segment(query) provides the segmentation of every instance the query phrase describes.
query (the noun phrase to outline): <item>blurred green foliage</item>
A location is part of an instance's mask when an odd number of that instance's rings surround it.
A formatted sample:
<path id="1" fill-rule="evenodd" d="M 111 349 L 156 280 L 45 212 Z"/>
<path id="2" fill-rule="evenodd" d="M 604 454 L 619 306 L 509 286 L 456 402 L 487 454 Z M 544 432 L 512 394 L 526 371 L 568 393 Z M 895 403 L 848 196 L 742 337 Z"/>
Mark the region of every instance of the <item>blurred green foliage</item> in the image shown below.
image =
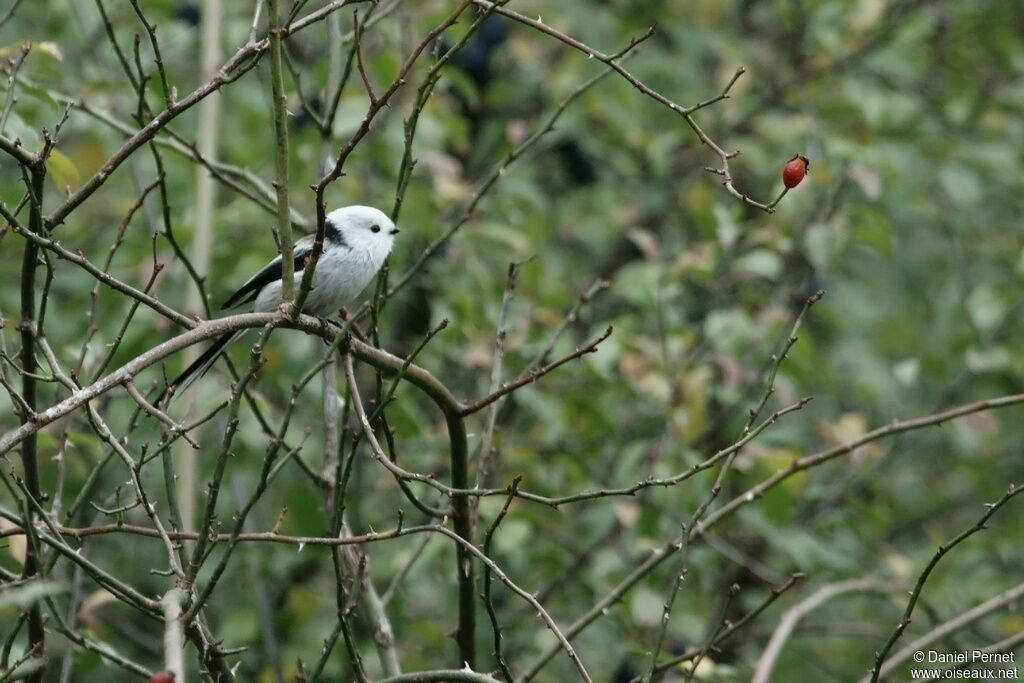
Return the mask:
<path id="1" fill-rule="evenodd" d="M 416 359 L 463 399 L 485 395 L 508 263 L 524 261 L 509 316 L 505 379 L 526 368 L 582 293 L 598 278 L 610 280 L 556 346 L 553 359 L 614 325 L 600 350 L 517 392 L 499 409 L 491 487 L 523 474 L 523 489 L 551 497 L 674 475 L 735 441 L 763 390 L 763 371 L 808 296 L 823 288 L 780 372 L 771 410 L 814 396 L 742 451 L 718 499 L 725 502 L 799 458 L 893 420 L 1022 390 L 1024 215 L 1024 6 L 1015 2 L 707 0 L 700 2 L 516 0 L 511 7 L 611 54 L 655 23 L 659 30 L 626 64 L 643 81 L 684 106 L 715 95 L 740 64 L 748 68 L 728 99 L 697 114 L 717 143 L 743 153 L 732 162 L 739 188 L 762 202 L 777 196 L 783 163 L 799 151 L 811 158 L 811 174 L 770 216 L 739 204 L 702 168 L 716 162 L 681 119 L 613 74 L 585 93 L 531 152 L 508 170 L 471 220 L 383 312 L 382 346 L 404 355 L 443 317 L 452 322 Z M 869 575 L 894 588 L 887 596 L 848 594 L 811 615 L 782 652 L 775 680 L 855 680 L 903 613 L 906 591 L 939 544 L 968 526 L 1024 472 L 1021 408 L 1008 408 L 879 442 L 793 478 L 714 527 L 714 545 L 695 541 L 669 630 L 669 650 L 703 644 L 719 623 L 730 584 L 743 588 L 724 616 L 735 621 L 792 572 L 805 572 L 805 583 L 712 655 L 711 680 L 747 680 L 784 606 L 826 582 Z M 464 206 L 477 182 L 601 65 L 549 37 L 506 21 L 507 39 L 485 48 L 471 42 L 421 114 L 391 273 L 402 273 Z M 539 591 L 558 624 L 569 624 L 616 585 L 651 550 L 673 540 L 711 488 L 714 470 L 675 487 L 551 508 L 517 500 L 495 538 L 495 559 L 520 586 Z M 313 662 L 335 621 L 331 562 L 322 548 L 242 544 L 209 607 L 210 628 L 228 647 L 249 646 L 239 658 L 244 681 L 293 680 L 297 658 Z M 134 128 L 135 104 L 91 2 L 23 2 L 0 34 L 5 59 L 32 40 L 4 133 L 34 151 L 60 118 L 63 94 Z M 927 586 L 909 635 L 918 634 L 1017 583 L 1023 559 L 1021 518 L 1013 503 L 982 533 L 944 559 Z M 454 593 L 452 545 L 433 538 L 389 605 L 399 652 L 408 670 L 453 664 Z M 598 681 L 646 663 L 676 563 L 669 560 L 573 642 Z M 329 207 L 362 202 L 391 209 L 404 142 L 403 123 L 430 55 L 345 165 L 346 174 L 328 193 Z M 274 253 L 272 213 L 221 185 L 208 287 L 212 307 Z M 273 162 L 269 75 L 263 64 L 222 91 L 219 158 L 271 182 Z M 125 214 L 156 172 L 144 148 L 55 232 L 62 244 L 101 264 Z M 145 286 L 155 259 L 167 265 L 153 291 L 181 311 L 191 284 L 165 237 L 155 194 L 134 219 L 110 272 L 137 287 Z M 124 135 L 74 108 L 49 165 L 48 206 L 97 171 Z M 388 413 L 403 467 L 447 478 L 447 439 L 437 409 L 404 384 Z M 88 580 L 75 584 L 82 629 L 151 667 L 159 666 L 159 626 L 103 600 Z M 364 36 L 368 70 L 375 84 L 388 84 L 411 47 L 451 9 L 433 0 L 399 7 Z M 92 277 L 56 260 L 44 332 L 63 361 L 74 366 L 88 325 Z M 269 529 L 286 506 L 281 533 L 321 535 L 330 521 L 318 492 L 298 469 L 286 466 L 249 518 L 253 529 Z M 168 589 L 159 541 L 103 535 L 84 542 L 86 556 L 151 596 Z M 199 32 L 178 0 L 147 0 L 142 6 L 157 28 L 168 76 L 180 96 L 196 87 Z M 388 475 L 360 451 L 347 510 L 354 533 L 394 527 L 398 508 L 419 519 Z M 80 414 L 39 437 L 44 490 L 53 492 L 59 436 L 68 428 L 66 500 L 72 500 L 106 450 Z M 281 412 L 291 383 L 320 358 L 323 345 L 283 330 L 274 334 L 257 392 L 271 417 Z M 324 144 L 290 79 L 292 206 L 309 217 Z M 245 412 L 218 511 L 225 531 L 256 480 L 267 439 Z M 518 598 L 495 584 L 508 661 L 519 674 L 553 639 Z M 164 150 L 173 232 L 187 251 L 193 222 L 194 163 Z M 324 96 L 327 31 L 321 23 L 288 42 L 306 101 Z M 0 309 L 7 352 L 16 351 L 21 237 L 7 232 L 0 242 Z M 84 379 L 116 337 L 131 300 L 101 287 Z M 174 325 L 142 306 L 128 328 L 111 369 L 176 333 Z M 289 436 L 317 467 L 322 449 L 319 383 L 304 391 Z M 1020 614 L 1000 612 L 942 644 L 948 650 L 986 645 L 1024 629 Z M 412 537 L 368 546 L 373 578 L 383 591 L 422 541 Z M 355 131 L 369 101 L 355 76 L 342 96 L 331 144 L 335 150 Z M 223 45 L 228 56 L 248 35 L 253 3 L 228 3 Z M 224 397 L 230 378 L 222 366 L 195 387 L 192 417 Z M 127 475 L 116 459 L 103 472 L 94 502 L 113 508 Z M 14 208 L 24 192 L 19 168 L 5 155 L 0 160 L 0 199 Z M 142 28 L 128 3 L 110 1 L 108 11 L 122 47 Z M 124 676 L 84 651 L 76 660 L 74 681 Z M 201 482 L 210 475 L 224 422 L 215 420 L 202 434 Z M 125 430 L 134 403 L 115 391 L 100 404 L 115 429 Z M 348 662 L 340 643 L 326 670 L 330 680 L 349 680 Z M 130 449 L 157 442 L 160 427 L 150 421 L 131 434 Z M 569 660 L 556 655 L 539 680 L 571 680 Z M 357 637 L 370 672 L 378 671 L 371 636 L 364 628 Z M 196 136 L 194 111 L 170 125 L 188 141 Z M 5 431 L 17 423 L 8 397 L 1 394 L 0 423 Z M 502 498 L 481 500 L 482 525 L 494 518 Z M 152 492 L 165 490 L 159 466 L 143 472 Z M 67 393 L 44 383 L 40 405 L 51 405 Z M 2 566 L 18 571 L 14 543 L 0 551 Z M 480 652 L 490 654 L 490 633 L 481 611 Z M 104 516 L 86 508 L 74 524 L 98 523 Z M 52 578 L 73 583 L 70 567 L 59 565 Z M 470 446 L 478 447 L 483 423 L 476 417 Z M 148 103 L 162 107 L 156 85 Z M 138 384 L 157 382 L 153 369 Z"/>

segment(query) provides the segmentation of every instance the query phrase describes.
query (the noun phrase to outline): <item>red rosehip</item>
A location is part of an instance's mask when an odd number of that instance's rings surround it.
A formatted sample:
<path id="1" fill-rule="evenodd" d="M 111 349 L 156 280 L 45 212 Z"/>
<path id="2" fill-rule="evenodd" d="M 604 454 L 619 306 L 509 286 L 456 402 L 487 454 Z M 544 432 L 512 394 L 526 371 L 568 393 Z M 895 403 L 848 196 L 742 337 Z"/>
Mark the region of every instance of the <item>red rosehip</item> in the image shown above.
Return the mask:
<path id="1" fill-rule="evenodd" d="M 164 672 L 159 672 L 154 674 L 149 678 L 148 683 L 175 683 L 175 676 L 173 672 L 166 671 Z"/>
<path id="2" fill-rule="evenodd" d="M 798 154 L 791 159 L 785 166 L 783 170 L 782 178 L 786 188 L 794 188 L 800 183 L 808 172 L 810 163 L 808 159 L 802 155 Z"/>

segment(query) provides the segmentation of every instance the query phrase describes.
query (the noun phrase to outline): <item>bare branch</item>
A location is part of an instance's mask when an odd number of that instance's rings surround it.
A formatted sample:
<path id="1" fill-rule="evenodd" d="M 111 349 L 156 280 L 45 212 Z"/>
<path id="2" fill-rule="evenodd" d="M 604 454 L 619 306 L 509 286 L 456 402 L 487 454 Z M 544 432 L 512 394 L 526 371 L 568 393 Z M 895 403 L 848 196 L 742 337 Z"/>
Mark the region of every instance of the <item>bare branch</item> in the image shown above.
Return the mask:
<path id="1" fill-rule="evenodd" d="M 682 654 L 669 660 L 659 663 L 655 670 L 658 674 L 669 670 L 684 662 L 694 660 L 699 657 L 702 651 L 710 650 L 750 623 L 796 584 L 805 575 L 798 573 L 792 575 L 785 583 L 772 589 L 768 597 L 757 607 L 746 614 L 741 618 L 719 632 L 710 640 L 705 648 L 691 648 Z M 697 666 L 693 666 L 690 671 L 695 671 Z"/>
<path id="2" fill-rule="evenodd" d="M 281 293 L 284 304 L 295 300 L 294 261 L 292 257 L 293 241 L 290 217 L 289 186 L 289 152 L 287 98 L 285 93 L 282 66 L 282 48 L 281 43 L 284 31 L 281 25 L 279 0 L 268 0 L 268 11 L 270 27 L 270 66 L 272 90 L 272 117 L 275 136 L 275 153 L 277 216 L 275 235 L 281 257 Z M 293 310 L 295 314 L 302 309 L 298 302 Z"/>
<path id="3" fill-rule="evenodd" d="M 1016 487 L 1011 484 L 1008 491 L 996 502 L 986 504 L 986 511 L 975 524 L 940 546 L 919 576 L 912 591 L 902 618 L 894 631 L 876 654 L 875 661 L 870 677 L 870 683 L 874 683 L 880 678 L 882 666 L 888 653 L 910 623 L 915 606 L 932 571 L 942 558 L 955 547 L 971 536 L 987 527 L 987 521 L 1004 505 L 1017 495 L 1024 491 L 1024 487 Z"/>
<path id="4" fill-rule="evenodd" d="M 530 371 L 516 379 L 503 385 L 497 390 L 473 403 L 462 408 L 462 416 L 472 415 L 492 403 L 526 385 L 534 382 L 565 364 L 588 354 L 597 352 L 599 344 L 611 335 L 613 329 L 610 325 L 603 333 L 592 341 L 561 358 L 542 367 Z"/>
<path id="5" fill-rule="evenodd" d="M 782 648 L 798 623 L 802 618 L 828 601 L 841 595 L 852 592 L 877 591 L 883 589 L 871 576 L 824 585 L 811 595 L 786 611 L 757 664 L 751 683 L 768 683 L 775 663 Z"/>
<path id="6" fill-rule="evenodd" d="M 907 420 L 893 420 L 890 424 L 870 431 L 860 437 L 817 453 L 794 460 L 788 467 L 778 472 L 735 498 L 711 514 L 698 526 L 697 533 L 702 533 L 713 526 L 736 509 L 761 497 L 769 490 L 798 472 L 806 470 L 843 455 L 847 455 L 867 444 L 880 439 L 906 432 L 939 425 L 963 416 L 992 409 L 1012 406 L 1024 403 L 1024 394 L 1016 394 L 984 400 L 966 404 L 945 410 L 934 414 Z"/>
<path id="7" fill-rule="evenodd" d="M 770 205 L 756 201 L 736 188 L 729 163 L 739 152 L 727 152 L 714 140 L 710 137 L 696 121 L 693 114 L 710 105 L 728 98 L 730 91 L 740 77 L 745 71 L 744 67 L 739 67 L 720 93 L 712 98 L 687 107 L 678 104 L 666 96 L 650 87 L 616 61 L 615 56 L 606 54 L 591 47 L 571 36 L 545 24 L 539 19 L 534 19 L 509 9 L 498 6 L 496 12 L 548 35 L 585 54 L 590 58 L 595 59 L 607 65 L 631 84 L 637 90 L 681 116 L 702 143 L 708 146 L 719 158 L 722 167 L 713 171 L 724 178 L 723 185 L 730 195 L 746 204 L 769 213 L 774 213 L 774 207 L 778 200 Z M 472 0 L 478 6 L 489 9 L 494 8 L 496 3 L 485 0 Z"/>
<path id="8" fill-rule="evenodd" d="M 908 659 L 916 652 L 927 649 L 928 647 L 949 637 L 953 634 L 976 623 L 981 619 L 995 611 L 1018 603 L 1024 596 L 1024 582 L 993 596 L 988 600 L 938 625 L 913 641 L 885 661 L 879 672 L 879 677 L 883 678 Z M 988 652 L 1003 652 L 1010 651 L 1019 644 L 1024 632 L 1009 637 L 982 650 Z M 868 683 L 871 673 L 860 679 L 859 683 Z"/>

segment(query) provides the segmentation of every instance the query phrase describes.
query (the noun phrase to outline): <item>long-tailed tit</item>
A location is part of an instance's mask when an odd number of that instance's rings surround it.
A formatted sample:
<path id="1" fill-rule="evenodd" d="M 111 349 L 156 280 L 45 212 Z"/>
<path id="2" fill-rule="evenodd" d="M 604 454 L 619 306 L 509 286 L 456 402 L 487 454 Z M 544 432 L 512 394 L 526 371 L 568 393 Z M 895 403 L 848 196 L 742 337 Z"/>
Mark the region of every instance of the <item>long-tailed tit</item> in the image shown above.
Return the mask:
<path id="1" fill-rule="evenodd" d="M 336 315 L 341 308 L 352 303 L 382 267 L 393 246 L 394 236 L 400 232 L 386 214 L 376 208 L 356 205 L 333 210 L 326 217 L 323 250 L 317 262 L 310 290 L 303 305 L 302 312 L 324 318 Z M 282 301 L 282 263 L 280 254 L 246 282 L 223 303 L 222 309 L 253 303 L 253 312 L 272 312 L 278 309 Z M 247 331 L 239 330 L 220 337 L 170 384 L 158 400 L 158 405 L 167 394 L 181 393 L 204 374 L 231 343 Z M 296 292 L 300 286 L 305 265 L 313 249 L 313 235 L 308 235 L 295 242 L 293 249 Z"/>

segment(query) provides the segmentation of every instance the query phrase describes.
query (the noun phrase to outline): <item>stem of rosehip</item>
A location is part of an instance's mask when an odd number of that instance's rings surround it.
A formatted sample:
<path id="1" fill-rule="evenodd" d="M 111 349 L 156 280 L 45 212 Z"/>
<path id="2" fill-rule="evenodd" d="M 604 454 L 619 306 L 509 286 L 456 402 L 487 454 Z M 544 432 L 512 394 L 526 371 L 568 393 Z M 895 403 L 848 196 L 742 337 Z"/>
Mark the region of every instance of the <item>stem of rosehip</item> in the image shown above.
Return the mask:
<path id="1" fill-rule="evenodd" d="M 768 209 L 771 210 L 780 202 L 785 195 L 789 192 L 790 188 L 784 186 L 782 191 L 778 197 L 772 202 L 768 205 Z"/>

